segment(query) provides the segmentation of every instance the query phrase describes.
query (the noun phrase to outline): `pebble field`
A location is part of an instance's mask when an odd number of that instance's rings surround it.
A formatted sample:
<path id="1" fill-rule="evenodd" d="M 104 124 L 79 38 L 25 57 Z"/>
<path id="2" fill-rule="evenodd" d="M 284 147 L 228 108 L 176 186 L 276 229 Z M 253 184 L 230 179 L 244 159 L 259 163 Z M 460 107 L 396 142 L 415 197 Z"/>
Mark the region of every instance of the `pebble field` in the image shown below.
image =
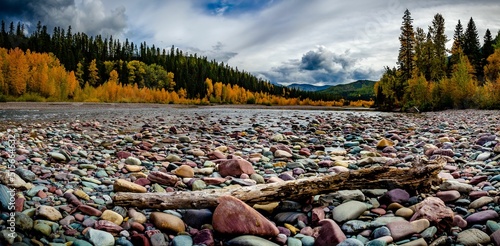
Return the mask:
<path id="1" fill-rule="evenodd" d="M 287 245 L 291 246 L 334 245 L 354 246 L 371 245 L 500 245 L 500 111 L 459 110 L 413 114 L 391 113 L 371 111 L 341 111 L 324 108 L 294 108 L 218 106 L 189 106 L 142 104 L 2 103 L 0 109 L 0 245 L 105 246 L 151 245 L 155 246 L 214 245 Z M 283 200 L 264 204 L 247 204 L 231 196 L 221 198 L 217 207 L 193 209 L 182 208 L 165 210 L 116 206 L 112 200 L 116 192 L 152 193 L 159 192 L 194 191 L 285 182 L 380 166 L 411 168 L 417 162 L 438 159 L 445 160 L 439 175 L 441 182 L 424 191 L 387 187 L 353 190 L 343 190 L 314 196 L 304 201 Z"/>

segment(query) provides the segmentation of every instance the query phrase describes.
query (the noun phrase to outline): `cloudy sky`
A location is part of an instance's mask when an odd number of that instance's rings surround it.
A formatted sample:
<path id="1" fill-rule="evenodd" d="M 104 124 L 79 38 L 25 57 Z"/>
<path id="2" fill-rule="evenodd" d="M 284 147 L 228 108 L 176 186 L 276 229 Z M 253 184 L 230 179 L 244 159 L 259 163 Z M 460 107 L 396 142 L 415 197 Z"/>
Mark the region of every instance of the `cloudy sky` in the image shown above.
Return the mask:
<path id="1" fill-rule="evenodd" d="M 169 49 L 173 45 L 187 52 L 207 56 L 276 83 L 306 83 L 320 85 L 330 85 L 364 79 L 378 80 L 385 66 L 395 66 L 399 43 L 398 38 L 404 10 L 408 8 L 412 14 L 415 26 L 427 29 L 436 13 L 442 13 L 446 22 L 446 33 L 451 40 L 454 28 L 460 18 L 464 27 L 472 16 L 479 31 L 481 43 L 487 27 L 495 36 L 500 28 L 500 5 L 498 0 L 375 0 L 353 0 L 349 1 L 331 0 L 0 0 L 0 18 L 8 21 L 23 22 L 34 27 L 39 19 L 52 30 L 55 25 L 66 29 L 70 24 L 74 32 L 82 31 L 92 35 L 99 34 L 112 35 L 121 39 L 128 38 L 135 43 L 145 41 L 158 47 Z"/>

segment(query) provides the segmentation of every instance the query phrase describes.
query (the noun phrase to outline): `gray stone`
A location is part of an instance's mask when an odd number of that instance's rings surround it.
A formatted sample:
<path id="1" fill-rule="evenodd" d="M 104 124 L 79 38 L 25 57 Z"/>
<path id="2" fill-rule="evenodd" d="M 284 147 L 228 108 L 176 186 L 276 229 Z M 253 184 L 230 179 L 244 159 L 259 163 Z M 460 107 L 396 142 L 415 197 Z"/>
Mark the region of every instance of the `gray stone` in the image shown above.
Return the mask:
<path id="1" fill-rule="evenodd" d="M 341 226 L 342 231 L 343 231 L 348 234 L 353 234 L 357 233 L 366 229 L 370 226 L 370 223 L 365 221 L 357 220 L 350 220 L 346 222 Z"/>
<path id="2" fill-rule="evenodd" d="M 104 246 L 114 246 L 115 244 L 115 240 L 112 234 L 109 233 L 104 231 L 92 229 L 93 228 L 89 228 L 85 236 L 89 241 L 95 245 Z"/>
<path id="3" fill-rule="evenodd" d="M 173 238 L 171 244 L 173 246 L 189 246 L 193 245 L 193 239 L 188 235 L 178 235 Z"/>
<path id="4" fill-rule="evenodd" d="M 54 160 L 59 161 L 66 161 L 66 159 L 65 155 L 62 154 L 57 152 L 49 152 L 48 155 L 50 155 Z"/>
<path id="5" fill-rule="evenodd" d="M 163 233 L 155 233 L 150 237 L 150 241 L 152 246 L 161 246 L 168 245 L 168 244 Z M 192 242 L 191 243 L 192 245 Z"/>
<path id="6" fill-rule="evenodd" d="M 355 200 L 363 202 L 364 200 L 365 202 L 365 196 L 361 190 L 357 189 L 358 190 L 339 190 L 335 195 L 343 201 Z"/>
<path id="7" fill-rule="evenodd" d="M 260 237 L 255 236 L 251 235 L 245 235 L 243 236 L 239 236 L 228 241 L 226 245 L 249 246 L 277 246 L 279 245 L 275 243 Z"/>
<path id="8" fill-rule="evenodd" d="M 341 246 L 364 246 L 364 244 L 360 241 L 354 238 L 349 238 L 347 239 L 342 242 L 336 245 Z"/>
<path id="9" fill-rule="evenodd" d="M 36 178 L 36 174 L 31 171 L 27 169 L 23 168 L 17 168 L 15 171 L 15 173 L 19 175 L 21 178 L 27 182 L 31 182 L 35 180 Z"/>
<path id="10" fill-rule="evenodd" d="M 130 156 L 125 160 L 126 165 L 127 164 L 132 165 L 141 165 L 142 162 L 138 158 Z"/>
<path id="11" fill-rule="evenodd" d="M 360 215 L 370 207 L 370 205 L 362 202 L 356 201 L 348 201 L 338 206 L 333 209 L 332 214 L 333 220 L 334 220 L 339 223 L 341 223 L 345 221 L 357 219 Z"/>
<path id="12" fill-rule="evenodd" d="M 489 157 L 490 159 L 491 153 L 489 152 L 484 152 L 480 154 L 476 157 L 477 162 L 478 161 L 484 161 L 488 159 Z"/>
<path id="13" fill-rule="evenodd" d="M 472 228 L 467 230 L 466 230 L 459 233 L 457 237 L 457 242 L 462 244 L 466 246 L 472 246 L 481 244 L 484 245 L 488 244 L 490 242 L 490 238 L 489 235 L 478 229 Z"/>

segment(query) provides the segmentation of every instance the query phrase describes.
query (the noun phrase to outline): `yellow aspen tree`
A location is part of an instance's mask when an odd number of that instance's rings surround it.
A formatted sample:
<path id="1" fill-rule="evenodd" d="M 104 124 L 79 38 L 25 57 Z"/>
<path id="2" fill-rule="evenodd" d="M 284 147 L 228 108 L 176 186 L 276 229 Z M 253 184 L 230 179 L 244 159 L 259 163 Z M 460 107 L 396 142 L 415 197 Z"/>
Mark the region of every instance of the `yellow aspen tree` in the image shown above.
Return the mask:
<path id="1" fill-rule="evenodd" d="M 9 52 L 9 61 L 8 68 L 7 83 L 9 87 L 9 93 L 14 96 L 18 96 L 22 95 L 25 91 L 26 87 L 26 83 L 29 77 L 29 66 L 23 51 L 18 48 L 15 48 Z"/>
<path id="2" fill-rule="evenodd" d="M 89 65 L 88 69 L 89 73 L 89 77 L 87 82 L 88 82 L 90 86 L 97 86 L 100 78 L 99 78 L 97 66 L 96 61 L 96 59 L 93 59 Z"/>
<path id="3" fill-rule="evenodd" d="M 205 84 L 207 89 L 206 98 L 210 98 L 214 90 L 214 87 L 211 79 L 207 78 L 206 77 Z"/>
<path id="4" fill-rule="evenodd" d="M 68 74 L 67 81 L 68 85 L 67 96 L 69 98 L 74 98 L 75 94 L 75 92 L 79 86 L 78 81 L 75 75 L 74 71 L 72 71 Z"/>

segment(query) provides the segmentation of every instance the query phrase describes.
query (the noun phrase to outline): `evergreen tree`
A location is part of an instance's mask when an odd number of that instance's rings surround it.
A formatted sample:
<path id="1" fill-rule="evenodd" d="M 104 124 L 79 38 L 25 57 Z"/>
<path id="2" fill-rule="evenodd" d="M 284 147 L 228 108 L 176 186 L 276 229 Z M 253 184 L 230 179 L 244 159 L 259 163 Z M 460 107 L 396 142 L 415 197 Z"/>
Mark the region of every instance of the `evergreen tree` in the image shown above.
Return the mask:
<path id="1" fill-rule="evenodd" d="M 399 38 L 401 46 L 400 46 L 398 58 L 399 71 L 401 71 L 401 79 L 396 88 L 396 99 L 401 100 L 404 93 L 405 88 L 408 84 L 408 80 L 411 78 L 414 67 L 415 43 L 415 38 L 413 26 L 413 20 L 410 12 L 407 8 L 404 13 L 403 20 L 401 28 L 401 33 Z"/>
<path id="2" fill-rule="evenodd" d="M 448 63 L 448 76 L 450 77 L 453 70 L 453 68 L 459 61 L 459 53 L 463 53 L 463 48 L 464 38 L 463 27 L 460 20 L 458 20 L 458 24 L 456 25 L 453 38 L 454 40 L 451 51 L 451 55 L 450 60 Z"/>
<path id="3" fill-rule="evenodd" d="M 475 74 L 477 78 L 481 79 L 483 75 L 483 69 L 481 65 L 481 55 L 479 38 L 478 33 L 476 26 L 472 17 L 471 17 L 469 21 L 466 29 L 464 35 L 463 51 L 472 65 L 475 70 Z"/>
<path id="4" fill-rule="evenodd" d="M 494 42 L 491 33 L 489 29 L 487 29 L 485 33 L 484 38 L 483 46 L 481 50 L 482 54 L 482 66 L 484 67 L 487 63 L 487 59 L 490 55 L 494 53 L 495 50 L 493 46 Z"/>
<path id="5" fill-rule="evenodd" d="M 446 76 L 446 61 L 447 57 L 446 52 L 446 47 L 447 37 L 445 34 L 445 21 L 442 15 L 438 13 L 434 16 L 434 20 L 432 22 L 432 26 L 429 31 L 432 37 L 432 47 L 431 76 L 430 81 L 438 81 L 442 78 Z"/>

